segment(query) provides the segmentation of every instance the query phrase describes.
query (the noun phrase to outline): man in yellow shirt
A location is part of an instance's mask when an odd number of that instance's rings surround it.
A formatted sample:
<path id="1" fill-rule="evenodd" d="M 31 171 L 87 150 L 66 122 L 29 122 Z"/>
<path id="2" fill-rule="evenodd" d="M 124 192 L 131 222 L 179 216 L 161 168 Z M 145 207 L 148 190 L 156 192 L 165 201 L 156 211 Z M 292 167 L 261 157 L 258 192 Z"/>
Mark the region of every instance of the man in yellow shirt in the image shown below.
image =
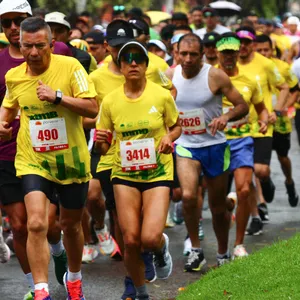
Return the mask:
<path id="1" fill-rule="evenodd" d="M 27 216 L 28 235 L 27 246 L 27 254 L 35 285 L 35 299 L 50 299 L 48 288 L 48 275 L 49 251 L 47 240 L 49 198 L 56 190 L 60 197 L 60 219 L 62 228 L 64 232 L 64 242 L 68 258 L 69 268 L 64 277 L 64 283 L 69 294 L 69 299 L 76 299 L 70 296 L 76 294 L 83 298 L 81 279 L 81 260 L 83 245 L 83 235 L 81 227 L 81 217 L 87 194 L 88 182 L 91 177 L 89 155 L 82 126 L 82 116 L 91 117 L 96 117 L 99 109 L 95 100 L 96 93 L 92 82 L 88 80 L 88 76 L 78 61 L 73 58 L 51 54 L 52 43 L 51 30 L 45 21 L 39 18 L 28 18 L 22 22 L 20 38 L 21 50 L 26 62 L 8 72 L 6 76 L 7 91 L 0 112 L 0 139 L 10 139 L 12 129 L 9 125 L 20 109 L 21 115 L 21 122 L 17 140 L 17 152 L 15 163 L 17 174 L 22 180 Z"/>
<path id="2" fill-rule="evenodd" d="M 292 72 L 289 64 L 273 57 L 270 38 L 264 34 L 256 38 L 256 51 L 264 56 L 274 62 L 283 78 L 284 78 L 289 87 L 291 95 L 289 100 L 282 110 L 276 111 L 277 119 L 274 125 L 273 140 L 273 148 L 277 153 L 278 159 L 281 165 L 282 170 L 286 178 L 285 183 L 286 188 L 290 205 L 293 207 L 297 206 L 299 199 L 292 176 L 292 165 L 288 155 L 290 147 L 290 141 L 292 129 L 291 117 L 289 117 L 288 112 L 289 107 L 293 106 L 298 96 L 298 80 L 295 74 Z M 274 89 L 273 93 L 274 93 L 273 97 L 276 102 L 278 91 Z"/>
<path id="3" fill-rule="evenodd" d="M 254 50 L 254 44 L 256 36 L 255 31 L 250 27 L 244 26 L 239 28 L 236 32 L 241 41 L 240 54 L 238 64 L 238 68 L 252 79 L 256 81 L 262 93 L 265 105 L 268 111 L 269 115 L 268 131 L 265 135 L 259 132 L 259 128 L 253 128 L 254 148 L 254 169 L 256 177 L 260 180 L 264 197 L 265 197 L 266 201 L 272 201 L 275 191 L 275 187 L 270 178 L 270 164 L 272 149 L 272 145 L 273 125 L 276 120 L 276 115 L 273 110 L 272 101 L 272 88 L 277 88 L 280 92 L 277 103 L 274 108 L 276 110 L 281 110 L 285 104 L 289 93 L 289 89 L 274 63 L 262 56 Z M 262 231 L 262 224 L 258 214 L 255 195 L 253 193 L 251 202 L 252 204 L 252 220 L 247 234 L 260 234 Z M 256 113 L 253 109 L 249 111 L 253 116 L 253 118 L 258 118 Z"/>

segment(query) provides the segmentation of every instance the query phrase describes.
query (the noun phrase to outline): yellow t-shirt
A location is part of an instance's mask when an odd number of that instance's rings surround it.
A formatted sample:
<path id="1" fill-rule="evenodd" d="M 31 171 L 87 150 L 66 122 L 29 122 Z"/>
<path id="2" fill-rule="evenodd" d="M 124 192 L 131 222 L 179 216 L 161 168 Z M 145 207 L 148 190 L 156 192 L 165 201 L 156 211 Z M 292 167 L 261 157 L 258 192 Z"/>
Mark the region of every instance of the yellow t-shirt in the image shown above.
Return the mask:
<path id="1" fill-rule="evenodd" d="M 276 65 L 280 73 L 285 80 L 286 82 L 289 86 L 289 88 L 291 88 L 295 87 L 298 83 L 298 79 L 294 73 L 292 72 L 291 67 L 289 64 L 276 58 L 271 58 L 271 59 Z M 292 132 L 292 124 L 291 120 L 287 115 L 287 109 L 283 112 L 283 116 L 278 117 L 276 122 L 274 126 L 274 131 L 284 134 L 286 134 Z M 279 90 L 273 90 L 274 96 L 273 96 L 275 100 L 276 100 L 279 94 Z"/>
<path id="2" fill-rule="evenodd" d="M 283 34 L 284 35 L 279 35 L 272 33 L 270 36 L 271 39 L 275 41 L 277 46 L 281 52 L 281 54 L 283 54 L 289 51 L 291 47 L 291 42 L 290 38 Z"/>
<path id="3" fill-rule="evenodd" d="M 257 82 L 259 90 L 261 91 L 264 101 L 266 107 L 269 113 L 273 112 L 272 99 L 272 87 L 275 87 L 284 83 L 284 79 L 280 74 L 277 67 L 271 60 L 266 58 L 260 54 L 255 52 L 253 60 L 247 64 L 243 64 L 238 63 L 238 67 L 240 71 L 247 75 L 251 79 L 253 79 Z M 268 128 L 266 135 L 259 133 L 259 127 L 253 129 L 253 138 L 262 137 L 272 137 L 273 133 L 273 125 L 269 123 Z M 251 120 L 252 119 L 254 123 L 258 120 L 258 116 L 253 105 L 250 109 Z"/>
<path id="4" fill-rule="evenodd" d="M 230 77 L 231 81 L 233 85 L 239 92 L 243 97 L 246 102 L 250 108 L 262 102 L 263 100 L 262 94 L 258 88 L 256 81 L 248 77 L 243 73 L 239 69 L 239 74 L 235 76 Z M 258 127 L 257 120 L 253 120 L 251 115 L 250 114 L 237 122 L 229 122 L 229 124 L 233 123 L 225 129 L 226 139 L 234 139 L 247 137 L 252 135 L 253 128 Z M 233 104 L 223 95 L 223 109 L 224 113 L 227 112 L 228 108 L 233 107 Z M 239 126 L 235 126 L 234 127 L 235 123 L 239 124 Z"/>
<path id="5" fill-rule="evenodd" d="M 114 154 L 114 159 L 112 171 L 112 178 L 118 178 L 138 182 L 154 182 L 164 180 L 173 180 L 173 164 L 172 155 L 160 154 L 156 152 L 163 136 L 167 135 L 167 127 L 174 126 L 178 118 L 178 112 L 173 98 L 169 92 L 151 81 L 147 80 L 147 84 L 143 93 L 138 99 L 130 99 L 125 96 L 123 85 L 104 98 L 100 111 L 100 117 L 97 124 L 97 129 L 108 129 L 116 132 L 116 150 Z M 123 171 L 121 161 L 121 142 L 126 141 L 130 141 L 154 138 L 154 144 L 157 168 L 138 171 Z"/>
<path id="6" fill-rule="evenodd" d="M 36 91 L 39 80 L 53 89 L 62 91 L 63 95 L 79 98 L 94 98 L 96 94 L 93 83 L 88 77 L 87 73 L 81 65 L 75 58 L 58 55 L 51 55 L 51 62 L 49 68 L 42 74 L 38 76 L 30 76 L 26 74 L 27 64 L 24 63 L 17 67 L 12 69 L 6 74 L 7 92 L 2 105 L 7 108 L 15 108 L 19 107 L 21 112 L 20 123 L 20 128 L 17 140 L 17 152 L 15 162 L 16 171 L 18 176 L 33 174 L 38 175 L 56 183 L 62 184 L 81 183 L 86 182 L 91 178 L 90 171 L 90 157 L 86 142 L 82 125 L 82 117 L 66 108 L 61 105 L 57 105 L 44 101 L 38 99 Z"/>

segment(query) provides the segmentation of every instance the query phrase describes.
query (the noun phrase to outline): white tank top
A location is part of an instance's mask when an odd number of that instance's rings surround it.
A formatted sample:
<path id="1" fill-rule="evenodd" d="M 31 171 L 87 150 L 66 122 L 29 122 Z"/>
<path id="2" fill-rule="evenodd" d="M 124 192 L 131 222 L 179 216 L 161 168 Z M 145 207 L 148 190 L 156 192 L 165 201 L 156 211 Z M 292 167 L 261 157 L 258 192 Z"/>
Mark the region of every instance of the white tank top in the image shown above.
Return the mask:
<path id="1" fill-rule="evenodd" d="M 204 63 L 203 66 L 198 75 L 190 79 L 185 79 L 182 75 L 182 68 L 179 64 L 175 69 L 173 77 L 173 83 L 177 90 L 176 104 L 180 114 L 180 121 L 183 131 L 181 135 L 175 143 L 179 145 L 190 148 L 199 148 L 219 144 L 226 142 L 226 138 L 224 133 L 220 131 L 217 131 L 216 135 L 212 136 L 208 125 L 213 119 L 222 115 L 222 95 L 215 95 L 211 92 L 208 81 L 209 81 L 209 72 L 211 65 Z"/>

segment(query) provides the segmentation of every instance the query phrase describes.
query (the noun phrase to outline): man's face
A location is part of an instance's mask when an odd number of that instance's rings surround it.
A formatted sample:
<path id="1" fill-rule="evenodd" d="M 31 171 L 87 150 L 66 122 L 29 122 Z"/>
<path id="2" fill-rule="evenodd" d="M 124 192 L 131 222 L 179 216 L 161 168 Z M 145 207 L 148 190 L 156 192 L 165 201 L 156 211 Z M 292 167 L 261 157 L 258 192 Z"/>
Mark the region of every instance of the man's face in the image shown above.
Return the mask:
<path id="1" fill-rule="evenodd" d="M 104 60 L 104 59 L 106 55 L 106 48 L 104 44 L 99 44 L 89 43 L 90 51 L 89 51 L 95 58 L 97 62 L 98 63 L 99 63 Z"/>
<path id="2" fill-rule="evenodd" d="M 274 26 L 272 25 L 266 25 L 263 34 L 264 32 L 264 34 L 269 36 L 274 30 Z"/>
<path id="3" fill-rule="evenodd" d="M 196 70 L 198 70 L 200 66 L 202 58 L 202 53 L 200 53 L 200 47 L 198 42 L 194 41 L 183 40 L 180 44 L 179 51 L 179 57 L 181 64 L 182 68 L 186 74 L 194 74 Z"/>
<path id="4" fill-rule="evenodd" d="M 214 29 L 216 27 L 218 20 L 217 16 L 206 16 L 208 17 L 204 17 L 204 23 L 206 24 L 207 28 L 212 29 Z"/>
<path id="5" fill-rule="evenodd" d="M 137 55 L 137 56 L 144 57 L 144 55 L 140 49 L 133 48 L 129 48 L 124 54 L 121 59 L 121 65 L 120 69 L 122 73 L 126 79 L 135 80 L 145 78 L 145 74 L 147 69 L 146 62 L 145 60 L 141 62 L 136 59 L 131 62 L 127 62 L 129 61 L 125 59 L 125 57 Z"/>
<path id="6" fill-rule="evenodd" d="M 196 28 L 202 27 L 201 26 L 203 22 L 203 16 L 202 11 L 198 10 L 194 11 L 191 15 L 192 19 L 192 23 L 196 26 Z"/>
<path id="7" fill-rule="evenodd" d="M 206 44 L 203 49 L 204 53 L 206 57 L 206 58 L 211 59 L 216 59 L 217 57 L 217 50 L 215 44 Z"/>
<path id="8" fill-rule="evenodd" d="M 219 52 L 218 53 L 219 64 L 223 67 L 222 68 L 226 70 L 230 70 L 234 69 L 237 63 L 238 57 L 239 52 L 237 51 L 230 50 L 227 50 Z"/>
<path id="9" fill-rule="evenodd" d="M 256 43 L 256 51 L 262 55 L 268 58 L 271 58 L 272 56 L 272 49 L 269 43 L 270 42 L 266 42 L 262 43 Z"/>
<path id="10" fill-rule="evenodd" d="M 51 47 L 49 40 L 48 34 L 45 30 L 41 30 L 35 33 L 23 32 L 21 42 L 21 46 L 20 50 L 29 66 L 36 69 L 43 69 L 49 65 L 51 52 L 52 52 Z"/>
<path id="11" fill-rule="evenodd" d="M 241 39 L 240 53 L 240 57 L 243 59 L 245 59 L 249 57 L 252 54 L 253 50 L 253 41 L 249 39 Z"/>
<path id="12" fill-rule="evenodd" d="M 75 26 L 81 30 L 84 34 L 88 33 L 90 30 L 89 26 L 85 22 L 79 21 L 77 21 Z"/>
<path id="13" fill-rule="evenodd" d="M 156 45 L 152 45 L 148 47 L 148 51 L 162 58 L 163 60 L 165 56 L 165 52 L 157 46 Z"/>
<path id="14" fill-rule="evenodd" d="M 255 29 L 257 30 L 258 20 L 258 16 L 247 16 L 247 19 L 251 21 L 253 24 Z"/>
<path id="15" fill-rule="evenodd" d="M 297 31 L 297 25 L 293 24 L 287 25 L 288 27 L 288 28 L 292 34 L 295 34 Z"/>
<path id="16" fill-rule="evenodd" d="M 177 27 L 181 26 L 185 26 L 188 25 L 188 21 L 184 19 L 180 20 L 172 20 L 172 24 L 176 26 Z"/>
<path id="17" fill-rule="evenodd" d="M 65 26 L 60 24 L 54 23 L 49 23 L 50 29 L 51 27 L 52 37 L 55 41 L 67 43 L 69 39 L 69 29 Z"/>
<path id="18" fill-rule="evenodd" d="M 11 44 L 16 47 L 19 47 L 20 33 L 20 24 L 23 20 L 27 18 L 27 14 L 22 13 L 10 12 L 12 13 L 8 13 L 1 15 L 1 22 L 3 31 L 5 35 L 10 43 Z"/>

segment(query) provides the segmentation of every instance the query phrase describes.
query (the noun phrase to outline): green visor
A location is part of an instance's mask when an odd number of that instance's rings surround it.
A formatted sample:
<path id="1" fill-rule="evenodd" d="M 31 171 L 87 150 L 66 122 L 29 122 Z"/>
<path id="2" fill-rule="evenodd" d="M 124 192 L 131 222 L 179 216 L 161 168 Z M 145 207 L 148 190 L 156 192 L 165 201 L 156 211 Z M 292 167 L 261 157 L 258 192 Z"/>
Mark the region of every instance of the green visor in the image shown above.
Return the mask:
<path id="1" fill-rule="evenodd" d="M 216 47 L 219 52 L 227 50 L 239 51 L 240 47 L 240 41 L 238 38 L 232 37 L 223 37 L 216 43 Z"/>

